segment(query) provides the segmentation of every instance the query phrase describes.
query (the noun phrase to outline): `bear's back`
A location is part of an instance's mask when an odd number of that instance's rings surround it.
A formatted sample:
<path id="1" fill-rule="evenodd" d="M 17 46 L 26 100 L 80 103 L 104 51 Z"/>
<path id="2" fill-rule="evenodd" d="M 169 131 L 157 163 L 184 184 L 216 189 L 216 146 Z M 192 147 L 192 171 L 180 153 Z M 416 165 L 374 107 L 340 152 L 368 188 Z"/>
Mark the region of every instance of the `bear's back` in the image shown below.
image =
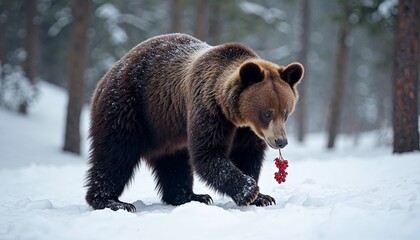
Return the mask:
<path id="1" fill-rule="evenodd" d="M 210 48 L 207 44 L 195 38 L 185 34 L 168 34 L 155 37 L 147 40 L 139 44 L 132 49 L 118 61 L 114 65 L 99 82 L 92 100 L 94 109 L 98 105 L 98 111 L 105 111 L 110 108 L 113 110 L 116 106 L 123 105 L 127 97 L 135 99 L 136 105 L 145 102 L 149 102 L 153 95 L 158 95 L 159 91 L 163 92 L 172 91 L 176 92 L 181 87 L 178 79 L 182 78 L 185 74 L 190 56 L 201 49 Z M 109 102 L 113 103 L 112 107 L 108 106 Z"/>
<path id="2" fill-rule="evenodd" d="M 128 81 L 138 86 L 147 85 L 149 84 L 148 80 L 155 80 L 160 79 L 164 76 L 171 76 L 175 71 L 179 72 L 178 68 L 186 68 L 187 60 L 194 53 L 206 48 L 210 48 L 210 46 L 203 42 L 195 38 L 185 34 L 168 34 L 155 37 L 147 40 L 139 44 L 132 49 L 117 62 L 108 72 L 101 81 L 106 82 L 112 81 L 113 82 L 125 83 Z M 109 83 L 102 83 L 106 85 Z"/>

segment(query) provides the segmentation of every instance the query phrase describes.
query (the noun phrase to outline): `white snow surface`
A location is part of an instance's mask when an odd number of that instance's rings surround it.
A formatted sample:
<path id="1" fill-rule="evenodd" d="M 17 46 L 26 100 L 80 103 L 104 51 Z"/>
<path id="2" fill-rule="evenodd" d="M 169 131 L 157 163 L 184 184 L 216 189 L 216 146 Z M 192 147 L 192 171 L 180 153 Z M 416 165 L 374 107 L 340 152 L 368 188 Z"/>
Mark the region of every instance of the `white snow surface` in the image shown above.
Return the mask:
<path id="1" fill-rule="evenodd" d="M 321 134 L 310 135 L 304 145 L 290 139 L 289 145 L 282 152 L 284 157 L 289 160 L 289 173 L 286 183 L 278 185 L 274 179 L 275 166 L 273 160 L 277 155 L 276 151 L 268 151 L 259 183 L 261 192 L 273 196 L 278 204 L 267 207 L 237 207 L 231 199 L 212 192 L 201 181 L 196 181 L 194 188 L 197 193 L 209 193 L 213 198 L 215 204 L 209 205 L 193 202 L 176 207 L 162 204 L 154 188 L 153 177 L 145 165 L 141 166 L 133 182 L 124 193 L 121 200 L 133 203 L 137 209 L 136 214 L 124 211 L 94 210 L 86 204 L 84 182 L 87 165 L 88 140 L 86 140 L 88 123 L 88 107 L 83 113 L 82 119 L 83 153 L 81 157 L 62 152 L 65 112 L 67 102 L 65 91 L 46 83 L 40 83 L 40 98 L 30 111 L 30 116 L 24 117 L 0 108 L 0 239 L 52 239 L 219 239 L 420 239 L 420 153 L 392 154 L 390 147 L 377 147 L 375 134 L 364 134 L 355 147 L 348 138 L 340 137 L 336 151 L 325 151 L 325 136 Z"/>

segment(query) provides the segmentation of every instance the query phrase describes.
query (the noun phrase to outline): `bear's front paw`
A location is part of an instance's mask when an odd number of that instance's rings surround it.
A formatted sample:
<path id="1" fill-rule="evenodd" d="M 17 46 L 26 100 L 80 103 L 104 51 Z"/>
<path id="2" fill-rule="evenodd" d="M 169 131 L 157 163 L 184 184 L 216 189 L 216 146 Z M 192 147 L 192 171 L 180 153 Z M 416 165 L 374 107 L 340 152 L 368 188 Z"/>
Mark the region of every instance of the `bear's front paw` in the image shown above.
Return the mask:
<path id="1" fill-rule="evenodd" d="M 252 203 L 257 199 L 259 192 L 259 188 L 255 180 L 249 177 L 247 177 L 245 182 L 242 186 L 238 186 L 237 190 L 238 189 L 237 193 L 232 196 L 233 199 L 238 206 L 244 206 L 248 205 Z"/>
<path id="2" fill-rule="evenodd" d="M 275 199 L 272 197 L 271 196 L 259 193 L 257 198 L 256 199 L 251 205 L 262 206 L 264 207 L 267 206 L 271 205 L 276 204 Z"/>

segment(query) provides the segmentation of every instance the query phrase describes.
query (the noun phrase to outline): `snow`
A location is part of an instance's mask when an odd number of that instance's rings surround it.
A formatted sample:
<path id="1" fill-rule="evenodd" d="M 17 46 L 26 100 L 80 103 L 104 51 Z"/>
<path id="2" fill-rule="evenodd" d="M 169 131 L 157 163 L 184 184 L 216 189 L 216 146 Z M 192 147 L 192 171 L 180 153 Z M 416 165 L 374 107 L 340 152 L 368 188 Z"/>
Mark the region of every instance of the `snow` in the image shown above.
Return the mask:
<path id="1" fill-rule="evenodd" d="M 244 12 L 249 14 L 253 14 L 262 18 L 266 23 L 270 24 L 276 21 L 277 20 L 281 20 L 285 19 L 286 15 L 287 14 L 283 11 L 277 8 L 267 8 L 259 4 L 252 2 L 244 1 L 239 4 L 240 9 Z"/>
<path id="2" fill-rule="evenodd" d="M 113 44 L 118 44 L 126 42 L 128 40 L 128 36 L 125 30 L 118 25 L 119 19 L 121 14 L 120 12 L 113 4 L 109 3 L 106 3 L 102 5 L 95 11 L 97 16 L 106 20 L 105 27 L 110 35 L 111 35 L 110 39 Z"/>
<path id="3" fill-rule="evenodd" d="M 147 30 L 150 26 L 150 22 L 146 20 L 144 16 L 141 18 L 135 15 L 131 14 L 125 14 L 121 13 L 119 9 L 115 5 L 111 3 L 104 3 L 96 9 L 95 13 L 97 17 L 101 18 L 105 20 L 105 28 L 110 35 L 111 44 L 112 43 L 116 45 L 124 43 L 128 40 L 128 36 L 126 32 L 123 28 L 118 25 L 121 23 L 127 23 L 139 29 L 143 30 Z"/>
<path id="4" fill-rule="evenodd" d="M 21 66 L 15 66 L 7 64 L 2 65 L 0 61 L 0 104 L 6 107 L 17 111 L 22 103 L 25 103 L 29 105 L 33 103 L 34 100 L 36 100 L 36 90 L 25 75 L 25 74 Z"/>
<path id="5" fill-rule="evenodd" d="M 56 21 L 57 20 L 48 30 L 48 36 L 53 37 L 57 36 L 61 31 L 64 27 L 71 23 L 73 19 L 72 12 L 70 7 L 66 7 L 56 12 L 58 13 L 55 14 Z"/>
<path id="6" fill-rule="evenodd" d="M 88 110 L 84 109 L 82 119 L 83 157 L 62 153 L 66 101 L 65 91 L 41 81 L 39 100 L 30 110 L 29 116 L 25 117 L 0 108 L 0 239 L 169 239 L 356 239 L 419 239 L 420 232 L 420 153 L 398 154 L 392 155 L 390 147 L 377 147 L 376 133 L 363 134 L 355 147 L 351 138 L 341 137 L 336 151 L 325 151 L 325 139 L 323 134 L 311 134 L 304 144 L 299 144 L 291 138 L 288 147 L 282 151 L 284 157 L 289 160 L 287 183 L 278 185 L 273 177 L 276 170 L 273 160 L 277 155 L 277 151 L 268 151 L 259 185 L 262 193 L 272 195 L 278 204 L 267 207 L 237 207 L 230 198 L 221 196 L 206 188 L 204 184 L 197 181 L 194 188 L 197 193 L 209 193 L 213 198 L 215 204 L 209 205 L 194 202 L 175 207 L 162 204 L 156 193 L 150 171 L 143 165 L 137 173 L 132 185 L 127 188 L 121 199 L 133 203 L 137 209 L 136 213 L 121 211 L 101 210 L 93 211 L 84 201 L 84 180 L 87 167 L 87 136 Z"/>
<path id="7" fill-rule="evenodd" d="M 391 16 L 391 13 L 394 7 L 398 4 L 398 0 L 386 0 L 379 4 L 378 11 L 382 17 L 387 18 Z"/>

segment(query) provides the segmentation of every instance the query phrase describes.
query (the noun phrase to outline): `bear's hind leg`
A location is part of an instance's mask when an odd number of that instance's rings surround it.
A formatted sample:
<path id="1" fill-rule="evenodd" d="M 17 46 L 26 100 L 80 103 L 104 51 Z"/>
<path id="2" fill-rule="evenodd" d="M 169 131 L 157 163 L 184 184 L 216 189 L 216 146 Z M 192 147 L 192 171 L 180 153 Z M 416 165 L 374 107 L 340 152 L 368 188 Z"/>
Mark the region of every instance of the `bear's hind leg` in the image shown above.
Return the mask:
<path id="1" fill-rule="evenodd" d="M 140 152 L 138 138 L 123 131 L 117 133 L 112 133 L 105 137 L 101 138 L 97 138 L 93 135 L 91 144 L 90 168 L 88 171 L 86 187 L 88 187 L 86 197 L 86 201 L 95 209 L 100 209 L 109 208 L 115 211 L 121 209 L 131 212 L 136 212 L 134 205 L 120 201 L 118 198 L 122 193 L 125 187 L 131 179 L 136 168 L 140 160 Z"/>
<path id="2" fill-rule="evenodd" d="M 193 173 L 191 165 L 190 166 L 188 151 L 185 149 L 170 155 L 166 155 L 155 158 L 150 161 L 157 184 L 157 188 L 162 197 L 162 202 L 172 205 L 180 205 L 192 201 L 196 201 L 208 204 L 212 203 L 212 198 L 206 194 L 195 194 L 193 191 Z"/>

